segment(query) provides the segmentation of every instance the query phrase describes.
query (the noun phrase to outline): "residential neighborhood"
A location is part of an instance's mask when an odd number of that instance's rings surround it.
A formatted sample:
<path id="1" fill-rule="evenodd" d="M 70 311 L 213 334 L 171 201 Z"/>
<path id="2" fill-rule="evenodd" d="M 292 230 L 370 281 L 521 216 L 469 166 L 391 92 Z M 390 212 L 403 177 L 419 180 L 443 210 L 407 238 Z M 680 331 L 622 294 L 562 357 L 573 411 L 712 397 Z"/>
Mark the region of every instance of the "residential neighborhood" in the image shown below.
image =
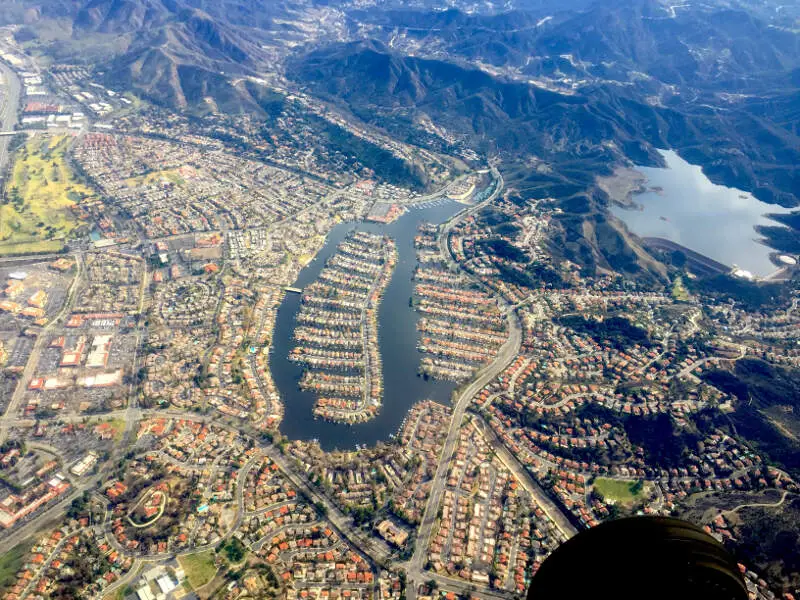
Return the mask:
<path id="1" fill-rule="evenodd" d="M 797 467 L 785 441 L 797 442 L 798 292 L 766 280 L 751 290 L 730 272 L 709 281 L 686 254 L 633 254 L 650 269 L 609 263 L 577 242 L 575 226 L 600 243 L 611 226 L 597 218 L 590 227 L 568 208 L 589 201 L 564 183 L 564 199 L 532 190 L 540 179 L 560 176 L 539 156 L 517 163 L 490 145 L 480 154 L 425 114 L 413 120 L 436 145 L 419 145 L 419 131 L 405 137 L 290 85 L 284 76 L 262 80 L 241 74 L 232 90 L 265 84 L 269 93 L 251 98 L 268 117 L 225 112 L 209 95 L 203 111 L 189 115 L 114 84 L 114 78 L 87 65 L 36 56 L 16 26 L 0 26 L 0 120 L 7 114 L 0 151 L 0 600 L 210 600 L 520 600 L 547 556 L 570 538 L 607 521 L 628 516 L 672 516 L 691 520 L 733 553 L 751 599 L 791 598 L 796 581 L 753 549 L 759 541 L 747 519 L 758 511 L 772 528 L 796 521 Z M 340 22 L 320 7 L 319 18 L 284 26 L 287 40 Z M 795 274 L 791 262 L 774 255 L 779 277 Z"/>

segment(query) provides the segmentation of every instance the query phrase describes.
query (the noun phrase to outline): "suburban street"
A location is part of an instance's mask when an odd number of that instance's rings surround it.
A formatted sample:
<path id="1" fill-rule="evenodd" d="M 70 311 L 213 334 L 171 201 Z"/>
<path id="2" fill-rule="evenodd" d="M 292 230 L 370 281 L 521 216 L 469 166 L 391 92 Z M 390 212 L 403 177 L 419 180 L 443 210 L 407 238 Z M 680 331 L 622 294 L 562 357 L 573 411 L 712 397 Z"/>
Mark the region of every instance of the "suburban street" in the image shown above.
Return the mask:
<path id="1" fill-rule="evenodd" d="M 433 2 L 148 2 L 27 2 L 11 0 L 0 14 L 0 519 L 0 598 L 84 599 L 461 600 L 522 600 L 547 557 L 580 532 L 620 517 L 647 515 L 690 519 L 733 552 L 750 598 L 790 597 L 800 576 L 777 548 L 749 556 L 750 524 L 800 535 L 791 517 L 800 497 L 797 375 L 800 371 L 800 250 L 797 246 L 796 131 L 782 131 L 795 115 L 796 35 L 800 9 L 786 3 L 773 10 L 723 2 L 650 6 L 643 12 L 593 0 L 585 6 L 447 0 L 444 14 Z M 590 65 L 580 42 L 599 30 L 609 33 Z M 669 147 L 657 144 L 653 115 L 669 118 Z M 645 51 L 633 52 L 624 35 L 632 30 Z M 693 27 L 709 34 L 666 43 Z M 565 596 L 580 586 L 563 581 Z"/>
<path id="2" fill-rule="evenodd" d="M 407 593 L 411 600 L 415 599 L 417 586 L 427 579 L 428 574 L 424 572 L 425 559 L 444 490 L 448 472 L 466 410 L 475 394 L 507 367 L 517 354 L 521 344 L 521 328 L 516 315 L 512 310 L 506 313 L 509 329 L 509 337 L 494 360 L 480 371 L 472 381 L 455 399 L 449 426 L 436 471 L 417 535 L 413 554 L 407 565 L 407 571 L 409 583 Z M 440 249 L 443 255 L 449 259 L 454 268 L 458 268 L 447 247 L 447 238 L 452 227 L 462 219 L 477 211 L 486 203 L 490 202 L 502 193 L 503 185 L 502 177 L 495 171 L 498 181 L 494 193 L 482 203 L 460 212 L 445 225 L 440 233 Z"/>
<path id="3" fill-rule="evenodd" d="M 81 253 L 76 253 L 76 273 L 68 291 L 66 300 L 58 313 L 43 329 L 37 338 L 30 356 L 20 377 L 13 395 L 4 413 L 0 418 L 0 444 L 6 440 L 9 428 L 7 420 L 13 418 L 24 395 L 27 383 L 32 377 L 38 365 L 39 357 L 49 338 L 46 334 L 54 328 L 65 314 L 70 310 L 73 304 L 77 290 L 80 284 L 83 271 L 83 262 Z"/>
<path id="4" fill-rule="evenodd" d="M 532 477 L 527 470 L 487 425 L 480 416 L 477 414 L 474 422 L 488 440 L 491 440 L 491 444 L 500 460 L 514 475 L 521 484 L 531 495 L 549 518 L 554 522 L 565 538 L 569 538 L 576 534 L 577 530 L 536 481 Z"/>
<path id="5" fill-rule="evenodd" d="M 415 599 L 417 586 L 430 579 L 433 574 L 424 570 L 427 552 L 433 532 L 447 477 L 463 420 L 472 398 L 487 384 L 506 368 L 518 354 L 521 342 L 521 325 L 513 307 L 504 306 L 510 334 L 494 361 L 485 367 L 456 398 L 449 427 L 417 537 L 413 554 L 407 565 L 409 583 L 407 593 L 411 600 Z M 566 539 L 575 534 L 576 530 L 563 513 L 532 478 L 525 468 L 491 432 L 478 415 L 476 421 L 495 449 L 501 461 L 514 475 L 553 521 Z M 491 293 L 479 279 L 461 269 L 450 253 L 448 239 L 451 230 L 459 221 L 477 212 L 487 204 L 495 200 L 503 191 L 503 178 L 494 167 L 492 172 L 497 181 L 493 194 L 485 200 L 460 212 L 443 226 L 439 239 L 440 251 L 448 261 L 452 269 L 458 269 L 473 279 L 477 284 Z M 451 579 L 434 576 L 434 580 L 457 590 L 462 589 L 453 583 Z M 480 593 L 489 597 L 503 597 L 501 592 L 487 592 L 482 588 Z M 464 590 L 475 588 L 462 583 Z"/>

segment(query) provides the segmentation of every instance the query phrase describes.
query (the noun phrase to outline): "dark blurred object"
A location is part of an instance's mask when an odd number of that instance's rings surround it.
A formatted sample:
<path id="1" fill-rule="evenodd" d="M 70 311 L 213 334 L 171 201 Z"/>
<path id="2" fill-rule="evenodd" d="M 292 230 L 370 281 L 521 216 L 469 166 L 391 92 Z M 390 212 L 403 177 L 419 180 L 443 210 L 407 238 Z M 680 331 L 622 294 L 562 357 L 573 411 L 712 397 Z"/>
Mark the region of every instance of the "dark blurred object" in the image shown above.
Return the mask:
<path id="1" fill-rule="evenodd" d="M 697 526 L 674 518 L 658 517 L 634 517 L 608 522 L 580 533 L 563 544 L 546 559 L 532 580 L 528 593 L 528 600 L 554 600 L 604 598 L 611 600 L 649 600 L 653 599 L 688 600 L 747 600 L 748 592 L 736 562 L 723 546 Z"/>

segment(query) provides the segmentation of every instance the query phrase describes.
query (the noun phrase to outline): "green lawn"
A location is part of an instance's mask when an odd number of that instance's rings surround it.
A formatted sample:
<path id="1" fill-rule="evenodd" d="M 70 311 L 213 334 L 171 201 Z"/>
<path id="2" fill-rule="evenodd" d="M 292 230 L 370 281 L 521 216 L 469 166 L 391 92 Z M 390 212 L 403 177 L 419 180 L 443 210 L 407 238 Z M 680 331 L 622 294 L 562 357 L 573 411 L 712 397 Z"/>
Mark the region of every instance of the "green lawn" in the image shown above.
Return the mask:
<path id="1" fill-rule="evenodd" d="M 217 569 L 214 563 L 214 559 L 215 555 L 213 550 L 203 552 L 179 557 L 178 560 L 185 572 L 189 583 L 193 589 L 197 589 L 205 585 L 212 580 L 216 573 Z"/>
<path id="2" fill-rule="evenodd" d="M 621 504 L 631 504 L 642 497 L 644 489 L 641 482 L 631 481 L 621 481 L 604 478 L 597 478 L 594 483 L 594 490 L 598 492 L 606 501 L 612 501 Z"/>
<path id="3" fill-rule="evenodd" d="M 167 181 L 179 186 L 185 186 L 185 181 L 176 169 L 168 169 L 164 170 L 151 172 L 144 175 L 136 176 L 125 180 L 125 184 L 129 187 L 138 187 L 144 185 L 156 185 L 163 181 Z"/>
<path id="4" fill-rule="evenodd" d="M 92 422 L 92 425 L 108 424 L 112 428 L 114 432 L 114 441 L 118 443 L 118 442 L 122 441 L 122 437 L 124 433 L 126 424 L 125 420 L 121 418 L 112 419 L 100 420 Z"/>
<path id="5" fill-rule="evenodd" d="M 673 282 L 672 291 L 672 297 L 677 301 L 689 301 L 689 295 L 687 290 L 683 282 L 682 277 L 678 276 Z"/>
<path id="6" fill-rule="evenodd" d="M 26 144 L 13 155 L 14 162 L 4 200 L 0 205 L 0 253 L 15 254 L 55 251 L 64 246 L 61 241 L 82 224 L 72 212 L 72 206 L 86 198 L 95 196 L 92 190 L 76 181 L 66 159 L 72 137 L 36 135 L 29 138 Z"/>
<path id="7" fill-rule="evenodd" d="M 40 240 L 42 241 L 20 242 L 0 242 L 0 256 L 38 254 L 44 254 L 58 252 L 65 246 L 61 240 Z"/>
<path id="8" fill-rule="evenodd" d="M 24 563 L 24 559 L 33 544 L 33 540 L 25 540 L 0 557 L 0 590 L 4 589 L 14 582 L 17 573 Z"/>

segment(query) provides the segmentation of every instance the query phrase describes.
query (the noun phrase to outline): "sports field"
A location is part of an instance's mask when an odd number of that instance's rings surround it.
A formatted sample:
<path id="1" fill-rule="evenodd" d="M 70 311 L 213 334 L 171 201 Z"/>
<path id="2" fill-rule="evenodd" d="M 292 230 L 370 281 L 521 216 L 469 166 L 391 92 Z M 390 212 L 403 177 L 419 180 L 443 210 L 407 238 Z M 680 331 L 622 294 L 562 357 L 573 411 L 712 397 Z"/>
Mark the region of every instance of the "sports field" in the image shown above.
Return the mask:
<path id="1" fill-rule="evenodd" d="M 630 505 L 642 497 L 644 489 L 642 482 L 632 481 L 622 481 L 604 478 L 597 478 L 594 482 L 594 489 L 606 500 L 625 505 Z"/>
<path id="2" fill-rule="evenodd" d="M 217 571 L 214 561 L 214 552 L 210 550 L 204 552 L 182 556 L 177 559 L 185 571 L 188 581 L 192 588 L 196 589 L 205 585 L 212 580 Z"/>

